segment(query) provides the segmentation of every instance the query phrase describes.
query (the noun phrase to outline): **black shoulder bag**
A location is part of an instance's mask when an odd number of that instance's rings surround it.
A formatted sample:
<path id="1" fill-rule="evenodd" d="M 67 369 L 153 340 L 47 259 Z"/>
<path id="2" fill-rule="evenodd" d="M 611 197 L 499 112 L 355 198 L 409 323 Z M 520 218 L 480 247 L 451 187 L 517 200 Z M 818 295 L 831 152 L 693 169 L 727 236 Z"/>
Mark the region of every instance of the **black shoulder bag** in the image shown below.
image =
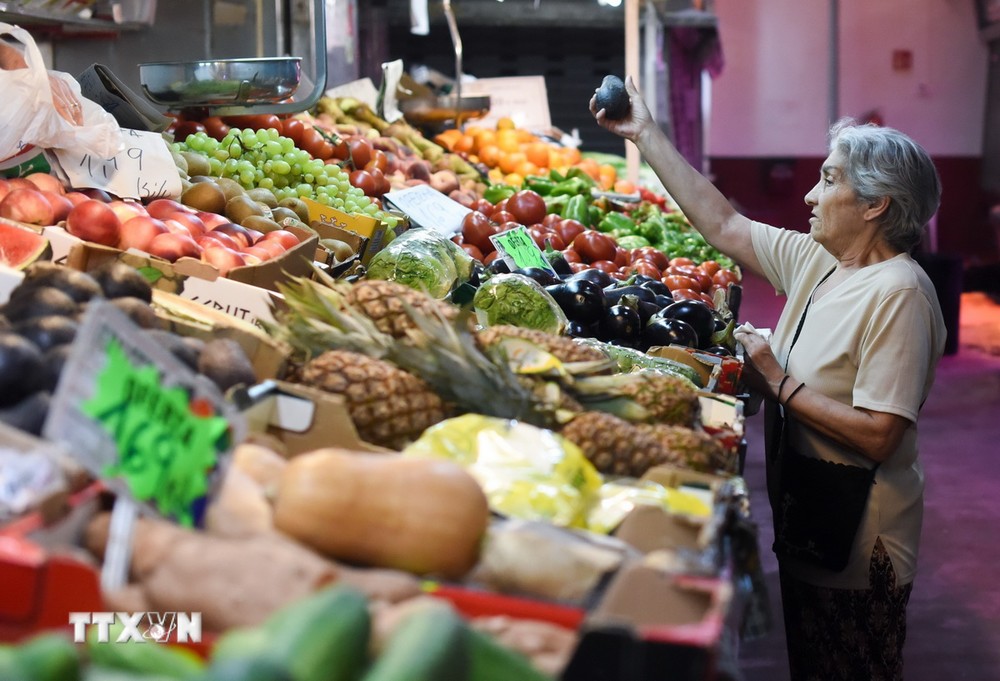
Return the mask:
<path id="1" fill-rule="evenodd" d="M 790 445 L 785 421 L 789 419 L 779 403 L 772 445 L 771 464 L 777 472 L 777 491 L 772 501 L 775 535 L 773 549 L 779 558 L 795 558 L 837 572 L 842 571 L 847 565 L 856 534 L 863 518 L 878 464 L 871 468 L 843 464 L 801 455 Z M 810 296 L 789 348 L 789 355 L 801 332 L 812 297 Z"/>

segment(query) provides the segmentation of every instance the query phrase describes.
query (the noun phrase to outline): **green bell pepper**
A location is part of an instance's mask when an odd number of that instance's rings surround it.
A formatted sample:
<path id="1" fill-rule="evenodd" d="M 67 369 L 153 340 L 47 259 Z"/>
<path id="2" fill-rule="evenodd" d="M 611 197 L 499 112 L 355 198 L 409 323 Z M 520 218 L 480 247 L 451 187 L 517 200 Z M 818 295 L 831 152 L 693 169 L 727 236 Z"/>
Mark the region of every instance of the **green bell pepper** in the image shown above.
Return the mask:
<path id="1" fill-rule="evenodd" d="M 633 220 L 623 213 L 619 212 L 608 212 L 597 225 L 597 229 L 602 232 L 611 233 L 617 231 L 629 234 L 636 234 L 636 225 Z"/>
<path id="2" fill-rule="evenodd" d="M 588 211 L 589 205 L 589 197 L 578 194 L 571 197 L 564 208 L 560 213 L 563 218 L 576 220 L 587 226 L 591 225 Z"/>
<path id="3" fill-rule="evenodd" d="M 483 194 L 483 198 L 495 205 L 502 200 L 511 197 L 517 190 L 515 187 L 500 183 L 495 183 L 486 188 Z"/>

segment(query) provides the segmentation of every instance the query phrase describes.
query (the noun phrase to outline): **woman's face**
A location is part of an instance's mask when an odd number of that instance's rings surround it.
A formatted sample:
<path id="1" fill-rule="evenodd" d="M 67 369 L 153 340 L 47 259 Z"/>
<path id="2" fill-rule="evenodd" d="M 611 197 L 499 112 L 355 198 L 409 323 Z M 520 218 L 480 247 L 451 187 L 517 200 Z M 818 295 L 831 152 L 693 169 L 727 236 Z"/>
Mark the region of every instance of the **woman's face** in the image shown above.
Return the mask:
<path id="1" fill-rule="evenodd" d="M 864 214 L 866 206 L 859 201 L 844 172 L 844 159 L 840 151 L 833 151 L 821 166 L 820 179 L 805 197 L 806 204 L 812 207 L 812 218 L 810 218 L 810 233 L 815 240 L 835 255 L 843 254 L 859 235 L 860 230 L 865 226 Z"/>

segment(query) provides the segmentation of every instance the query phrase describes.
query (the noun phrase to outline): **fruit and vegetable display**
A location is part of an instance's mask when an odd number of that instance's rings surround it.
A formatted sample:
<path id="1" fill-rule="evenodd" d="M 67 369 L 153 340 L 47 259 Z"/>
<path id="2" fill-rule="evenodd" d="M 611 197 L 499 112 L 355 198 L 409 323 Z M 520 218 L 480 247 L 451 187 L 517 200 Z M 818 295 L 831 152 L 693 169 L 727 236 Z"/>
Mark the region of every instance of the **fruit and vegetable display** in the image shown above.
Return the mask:
<path id="1" fill-rule="evenodd" d="M 75 645 L 65 633 L 24 629 L 9 637 L 0 603 L 0 647 L 0 679 L 118 679 L 235 680 L 556 679 L 608 624 L 596 614 L 623 609 L 619 626 L 642 645 L 692 645 L 679 624 L 635 611 L 642 598 L 613 602 L 632 568 L 657 571 L 664 585 L 689 576 L 716 586 L 715 599 L 731 598 L 724 535 L 745 498 L 739 478 L 742 417 L 736 398 L 742 361 L 734 356 L 741 273 L 738 266 L 704 241 L 669 198 L 620 179 L 616 167 L 503 119 L 494 128 L 472 125 L 425 134 L 404 120 L 387 121 L 358 99 L 323 97 L 313 109 L 293 115 L 178 116 L 162 140 L 180 178 L 180 194 L 131 200 L 97 188 L 71 187 L 47 172 L 0 180 L 0 424 L 43 444 L 51 404 L 80 379 L 65 369 L 95 306 L 113 305 L 128 325 L 206 381 L 239 414 L 238 441 L 229 442 L 195 522 L 184 525 L 149 511 L 134 518 L 127 553 L 121 553 L 120 487 L 92 469 L 46 512 L 45 528 L 72 523 L 72 531 L 37 532 L 32 505 L 8 527 L 41 555 L 67 556 L 94 577 L 90 586 L 109 612 L 198 612 L 208 642 L 203 648 L 88 639 Z M 462 211 L 456 230 L 411 221 L 384 196 L 424 184 Z M 207 292 L 227 278 L 252 287 L 263 270 L 270 310 L 241 327 Z M 629 103 L 621 80 L 608 77 L 597 94 L 609 116 L 623 116 Z M 494 237 L 523 232 L 536 260 L 524 267 Z M 378 225 L 380 237 L 352 232 L 352 217 Z M 316 205 L 347 217 L 335 227 L 316 217 Z M 110 564 L 123 568 L 124 583 L 98 582 Z M 263 403 L 281 391 L 294 396 L 264 416 Z M 708 404 L 726 404 L 730 420 L 705 413 Z M 69 252 L 53 263 L 53 246 L 69 236 Z M 656 620 L 656 635 L 645 639 L 648 618 Z"/>

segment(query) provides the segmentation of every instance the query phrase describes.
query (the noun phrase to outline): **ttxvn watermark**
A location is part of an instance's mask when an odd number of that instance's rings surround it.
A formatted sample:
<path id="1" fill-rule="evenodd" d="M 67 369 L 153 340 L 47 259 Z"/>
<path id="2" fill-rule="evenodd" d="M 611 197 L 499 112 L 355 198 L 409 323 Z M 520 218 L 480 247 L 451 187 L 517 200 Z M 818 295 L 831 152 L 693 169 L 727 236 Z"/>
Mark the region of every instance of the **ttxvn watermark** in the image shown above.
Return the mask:
<path id="1" fill-rule="evenodd" d="M 96 627 L 98 643 L 148 642 L 200 643 L 202 635 L 201 624 L 201 613 L 167 612 L 70 612 L 69 622 L 73 627 L 73 642 L 81 643 L 86 640 L 88 627 Z M 112 628 L 116 634 L 112 642 Z"/>

